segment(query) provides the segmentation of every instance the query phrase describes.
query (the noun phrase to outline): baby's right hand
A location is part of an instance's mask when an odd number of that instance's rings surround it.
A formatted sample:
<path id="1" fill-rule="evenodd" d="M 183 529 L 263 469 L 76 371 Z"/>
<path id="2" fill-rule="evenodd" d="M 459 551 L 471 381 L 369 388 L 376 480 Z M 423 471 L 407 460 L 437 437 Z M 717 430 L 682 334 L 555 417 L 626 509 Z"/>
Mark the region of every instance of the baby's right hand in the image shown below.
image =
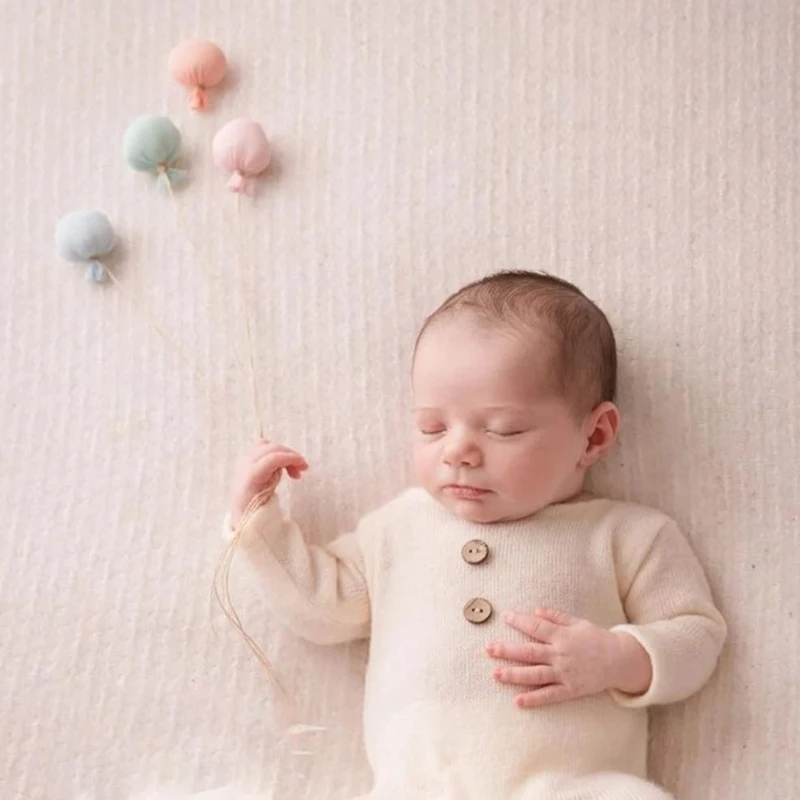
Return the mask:
<path id="1" fill-rule="evenodd" d="M 230 516 L 231 525 L 235 528 L 252 500 L 259 494 L 265 493 L 265 500 L 269 498 L 280 481 L 281 474 L 284 468 L 291 478 L 299 479 L 308 466 L 307 460 L 296 452 L 284 446 L 272 443 L 266 439 L 261 439 L 246 456 L 241 459 L 236 471 L 233 483 Z"/>

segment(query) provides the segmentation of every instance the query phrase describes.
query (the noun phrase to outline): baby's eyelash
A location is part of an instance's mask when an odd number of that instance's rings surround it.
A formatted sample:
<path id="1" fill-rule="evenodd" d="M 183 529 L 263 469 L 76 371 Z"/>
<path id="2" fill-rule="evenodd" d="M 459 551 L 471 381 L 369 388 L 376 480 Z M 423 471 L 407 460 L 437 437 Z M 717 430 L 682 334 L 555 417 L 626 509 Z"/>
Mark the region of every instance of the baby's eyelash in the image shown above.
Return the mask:
<path id="1" fill-rule="evenodd" d="M 505 432 L 497 431 L 490 429 L 485 429 L 485 433 L 500 438 L 510 438 L 518 436 L 526 432 L 523 429 Z M 434 436 L 442 434 L 447 431 L 447 427 L 429 428 L 420 427 L 418 430 L 421 435 L 428 436 Z"/>

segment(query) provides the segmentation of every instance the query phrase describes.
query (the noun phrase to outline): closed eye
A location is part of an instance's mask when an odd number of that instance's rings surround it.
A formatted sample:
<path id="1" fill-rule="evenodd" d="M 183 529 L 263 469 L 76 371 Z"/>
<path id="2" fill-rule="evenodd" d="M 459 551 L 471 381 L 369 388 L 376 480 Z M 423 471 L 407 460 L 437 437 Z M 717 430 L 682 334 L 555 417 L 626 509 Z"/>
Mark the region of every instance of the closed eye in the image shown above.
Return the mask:
<path id="1" fill-rule="evenodd" d="M 513 431 L 496 431 L 488 430 L 487 432 L 495 436 L 502 438 L 510 438 L 518 436 L 526 431 L 521 430 Z"/>
<path id="2" fill-rule="evenodd" d="M 441 428 L 435 429 L 420 429 L 420 433 L 427 436 L 437 435 L 443 433 L 445 429 Z"/>

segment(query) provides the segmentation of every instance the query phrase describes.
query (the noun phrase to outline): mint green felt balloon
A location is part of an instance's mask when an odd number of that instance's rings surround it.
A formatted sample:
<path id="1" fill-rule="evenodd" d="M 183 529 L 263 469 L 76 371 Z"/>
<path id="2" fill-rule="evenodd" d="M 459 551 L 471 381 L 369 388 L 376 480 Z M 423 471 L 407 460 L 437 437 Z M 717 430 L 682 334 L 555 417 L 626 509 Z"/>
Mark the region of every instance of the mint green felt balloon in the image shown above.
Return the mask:
<path id="1" fill-rule="evenodd" d="M 156 115 L 144 115 L 135 120 L 128 128 L 124 135 L 123 144 L 124 157 L 128 165 L 136 171 L 149 173 L 155 176 L 160 188 L 168 190 L 171 185 L 185 176 L 185 171 L 174 167 L 181 145 L 181 134 L 175 125 L 167 117 Z"/>

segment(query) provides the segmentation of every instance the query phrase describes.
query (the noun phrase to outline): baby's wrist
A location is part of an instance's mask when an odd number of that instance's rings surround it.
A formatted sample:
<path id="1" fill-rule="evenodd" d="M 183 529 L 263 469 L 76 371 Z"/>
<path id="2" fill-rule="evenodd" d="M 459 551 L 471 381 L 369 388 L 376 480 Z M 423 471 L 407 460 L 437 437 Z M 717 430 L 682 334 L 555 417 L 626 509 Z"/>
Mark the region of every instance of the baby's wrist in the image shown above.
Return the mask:
<path id="1" fill-rule="evenodd" d="M 629 695 L 636 696 L 644 694 L 648 691 L 652 681 L 652 663 L 649 655 L 636 638 L 625 632 L 613 632 L 616 643 L 616 653 L 615 666 L 612 671 L 610 688 Z"/>
<path id="2" fill-rule="evenodd" d="M 257 508 L 267 504 L 273 497 L 279 481 L 275 480 L 269 485 L 256 494 L 247 498 L 246 502 L 243 500 L 233 505 L 229 512 L 229 517 L 231 525 L 234 529 L 238 526 L 241 520 L 249 510 Z"/>

